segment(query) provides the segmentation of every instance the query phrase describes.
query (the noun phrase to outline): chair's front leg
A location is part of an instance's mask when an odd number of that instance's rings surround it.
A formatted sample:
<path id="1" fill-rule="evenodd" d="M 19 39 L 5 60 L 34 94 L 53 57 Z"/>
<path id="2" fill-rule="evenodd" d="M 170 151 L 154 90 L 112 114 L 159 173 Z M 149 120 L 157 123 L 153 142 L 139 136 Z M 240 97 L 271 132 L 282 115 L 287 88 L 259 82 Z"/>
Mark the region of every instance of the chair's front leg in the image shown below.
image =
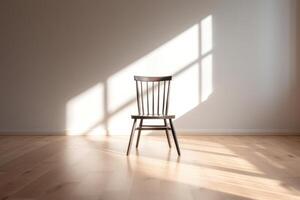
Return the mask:
<path id="1" fill-rule="evenodd" d="M 169 119 L 170 124 L 172 132 L 172 133 L 174 140 L 178 155 L 180 156 L 181 155 L 180 150 L 177 139 L 176 134 L 172 121 L 172 119 Z"/>
<path id="2" fill-rule="evenodd" d="M 170 148 L 171 148 L 171 144 L 169 134 L 168 129 L 166 129 L 165 132 L 166 134 L 169 147 Z M 166 127 L 168 127 L 167 121 L 168 120 L 164 119 L 164 123 Z"/>
<path id="3" fill-rule="evenodd" d="M 136 148 L 138 148 L 140 138 L 141 130 L 142 129 L 138 129 L 140 130 L 138 131 L 138 135 L 136 143 Z M 143 120 L 144 119 L 140 119 L 140 121 L 139 128 L 141 128 L 142 128 Z"/>
<path id="4" fill-rule="evenodd" d="M 131 145 L 135 130 L 136 123 L 137 119 L 134 119 L 133 125 L 132 128 L 130 137 L 128 146 L 127 151 L 127 156 L 128 156 L 130 151 Z"/>

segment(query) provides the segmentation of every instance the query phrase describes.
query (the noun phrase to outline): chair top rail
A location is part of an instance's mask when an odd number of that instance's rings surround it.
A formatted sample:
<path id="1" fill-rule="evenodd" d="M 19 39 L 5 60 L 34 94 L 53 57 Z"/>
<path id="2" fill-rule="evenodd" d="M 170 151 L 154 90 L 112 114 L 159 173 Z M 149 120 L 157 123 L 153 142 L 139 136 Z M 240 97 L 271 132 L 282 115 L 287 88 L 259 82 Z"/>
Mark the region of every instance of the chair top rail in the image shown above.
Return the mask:
<path id="1" fill-rule="evenodd" d="M 152 82 L 161 81 L 165 81 L 172 80 L 172 76 L 168 76 L 156 77 L 140 76 L 134 76 L 134 80 L 137 81 Z"/>

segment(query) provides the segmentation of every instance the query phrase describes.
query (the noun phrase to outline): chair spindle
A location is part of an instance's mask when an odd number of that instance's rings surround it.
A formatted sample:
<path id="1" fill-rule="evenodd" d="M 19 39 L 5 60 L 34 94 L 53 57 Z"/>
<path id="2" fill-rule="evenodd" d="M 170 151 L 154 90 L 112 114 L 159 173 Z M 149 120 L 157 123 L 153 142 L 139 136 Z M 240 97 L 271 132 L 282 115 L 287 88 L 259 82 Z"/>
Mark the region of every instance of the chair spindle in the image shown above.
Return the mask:
<path id="1" fill-rule="evenodd" d="M 167 95 L 166 106 L 166 108 L 165 115 L 169 114 L 168 113 L 168 109 L 169 101 L 170 87 L 170 81 L 168 81 Z"/>
<path id="2" fill-rule="evenodd" d="M 165 85 L 166 81 L 164 81 L 163 84 L 163 103 L 162 110 L 162 114 L 164 114 L 165 104 Z"/>
<path id="3" fill-rule="evenodd" d="M 146 82 L 147 90 L 147 115 L 151 114 L 149 112 L 149 89 L 148 82 Z"/>
<path id="4" fill-rule="evenodd" d="M 140 107 L 140 99 L 139 101 L 140 97 L 138 86 L 138 81 L 136 81 L 136 85 L 137 99 L 137 103 L 139 116 L 141 114 Z"/>
<path id="5" fill-rule="evenodd" d="M 143 90 L 143 86 L 142 82 L 140 82 L 141 90 L 141 97 L 142 111 L 143 116 L 144 114 L 144 99 Z"/>
<path id="6" fill-rule="evenodd" d="M 158 92 L 157 105 L 157 115 L 159 115 L 159 111 L 160 99 L 160 81 L 158 81 Z"/>

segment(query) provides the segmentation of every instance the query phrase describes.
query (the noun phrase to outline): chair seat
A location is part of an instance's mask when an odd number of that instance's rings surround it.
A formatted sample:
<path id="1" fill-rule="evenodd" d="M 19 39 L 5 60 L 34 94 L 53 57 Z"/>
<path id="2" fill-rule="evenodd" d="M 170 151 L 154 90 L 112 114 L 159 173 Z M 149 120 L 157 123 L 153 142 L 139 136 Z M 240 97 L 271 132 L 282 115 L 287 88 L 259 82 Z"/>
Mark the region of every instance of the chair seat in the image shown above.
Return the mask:
<path id="1" fill-rule="evenodd" d="M 131 115 L 131 118 L 134 119 L 171 119 L 175 118 L 175 115 L 154 115 L 151 114 L 147 115 Z"/>

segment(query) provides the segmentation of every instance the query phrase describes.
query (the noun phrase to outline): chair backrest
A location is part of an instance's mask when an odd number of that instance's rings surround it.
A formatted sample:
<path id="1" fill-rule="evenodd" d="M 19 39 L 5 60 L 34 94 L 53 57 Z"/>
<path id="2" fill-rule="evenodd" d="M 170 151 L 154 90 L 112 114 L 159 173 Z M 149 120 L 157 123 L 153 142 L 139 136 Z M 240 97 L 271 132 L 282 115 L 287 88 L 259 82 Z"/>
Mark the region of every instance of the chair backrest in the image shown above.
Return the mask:
<path id="1" fill-rule="evenodd" d="M 139 116 L 140 115 L 166 115 L 168 114 L 170 87 L 170 83 L 172 79 L 172 76 L 155 77 L 135 76 L 134 75 L 134 79 L 136 83 L 137 103 Z"/>

